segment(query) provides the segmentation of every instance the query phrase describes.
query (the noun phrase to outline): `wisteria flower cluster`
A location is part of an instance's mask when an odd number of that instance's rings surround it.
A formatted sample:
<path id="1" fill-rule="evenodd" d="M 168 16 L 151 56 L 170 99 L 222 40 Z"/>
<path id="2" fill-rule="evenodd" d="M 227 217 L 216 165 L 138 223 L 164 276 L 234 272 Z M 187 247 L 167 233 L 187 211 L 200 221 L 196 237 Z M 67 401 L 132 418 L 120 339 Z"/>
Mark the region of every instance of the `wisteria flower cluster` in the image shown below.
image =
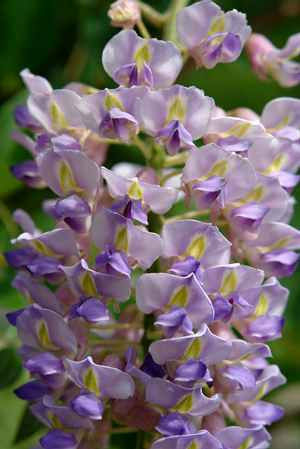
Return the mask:
<path id="1" fill-rule="evenodd" d="M 14 219 L 24 232 L 12 242 L 18 246 L 6 253 L 6 260 L 19 271 L 12 284 L 28 301 L 28 307 L 8 314 L 8 321 L 16 327 L 22 346 L 18 351 L 32 380 L 14 391 L 19 398 L 34 402 L 29 410 L 51 430 L 39 442 L 43 449 L 90 449 L 106 447 L 113 432 L 139 432 L 139 448 L 166 449 L 262 449 L 269 446 L 270 435 L 264 426 L 280 419 L 285 410 L 262 399 L 267 393 L 286 381 L 277 366 L 270 363 L 271 352 L 266 342 L 280 337 L 284 322 L 283 314 L 289 293 L 277 279 L 291 275 L 297 265 L 300 233 L 288 224 L 292 215 L 294 202 L 291 192 L 300 179 L 296 172 L 300 164 L 300 100 L 287 97 L 274 99 L 266 105 L 260 116 L 245 107 L 226 113 L 198 88 L 174 84 L 185 60 L 190 56 L 201 66 L 211 69 L 218 63 L 228 63 L 237 59 L 246 41 L 252 65 L 261 78 L 271 76 L 288 86 L 299 82 L 300 64 L 287 61 L 299 51 L 300 34 L 291 37 L 283 51 L 273 49 L 263 36 L 253 35 L 244 14 L 235 10 L 224 13 L 212 0 L 203 0 L 179 10 L 176 19 L 180 49 L 172 42 L 150 38 L 142 22 L 138 4 L 132 1 L 116 1 L 111 8 L 109 17 L 124 28 L 107 43 L 102 55 L 103 67 L 120 87 L 101 90 L 75 83 L 54 91 L 47 80 L 25 69 L 20 73 L 29 91 L 28 103 L 15 107 L 15 122 L 27 131 L 14 131 L 12 138 L 28 150 L 32 158 L 11 168 L 13 175 L 32 188 L 49 187 L 59 198 L 43 202 L 43 209 L 58 222 L 54 230 L 42 233 L 24 210 L 15 210 Z M 122 163 L 109 169 L 103 165 L 109 143 L 135 145 L 145 158 L 145 167 Z M 172 211 L 173 204 L 184 199 L 187 211 L 177 217 Z M 143 37 L 138 36 L 133 29 L 136 23 Z"/>

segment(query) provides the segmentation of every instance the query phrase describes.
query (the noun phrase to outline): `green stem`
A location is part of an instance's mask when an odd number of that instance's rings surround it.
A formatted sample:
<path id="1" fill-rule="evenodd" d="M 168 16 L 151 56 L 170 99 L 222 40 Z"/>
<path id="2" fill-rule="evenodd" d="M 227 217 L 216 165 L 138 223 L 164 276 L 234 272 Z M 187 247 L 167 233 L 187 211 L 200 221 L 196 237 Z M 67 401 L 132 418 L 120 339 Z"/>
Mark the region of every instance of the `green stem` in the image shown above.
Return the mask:
<path id="1" fill-rule="evenodd" d="M 139 20 L 136 25 L 137 25 L 137 26 L 142 37 L 147 39 L 151 39 L 151 36 L 148 31 L 144 24 L 141 20 Z"/>
<path id="2" fill-rule="evenodd" d="M 169 40 L 173 42 L 177 45 L 178 45 L 178 40 L 176 28 L 176 16 L 179 11 L 187 5 L 190 1 L 191 0 L 172 0 L 171 5 L 170 3 L 169 11 L 170 15 L 168 20 L 165 25 L 164 32 L 164 40 Z"/>
<path id="3" fill-rule="evenodd" d="M 175 176 L 182 173 L 182 169 L 180 168 L 181 169 L 177 169 L 167 174 L 161 178 L 161 185 L 163 185 L 166 181 L 174 176 Z"/>
<path id="4" fill-rule="evenodd" d="M 162 168 L 163 167 L 165 158 L 164 153 L 164 149 L 165 148 L 160 145 L 153 142 L 151 154 L 149 162 L 150 167 L 152 167 L 156 172 L 159 179 L 160 181 Z M 152 231 L 155 232 L 157 231 Z"/>
<path id="5" fill-rule="evenodd" d="M 138 135 L 133 134 L 132 136 L 133 142 L 140 150 L 144 156 L 147 161 L 150 159 L 150 152 L 148 148 L 147 147 L 146 143 L 137 136 Z"/>
<path id="6" fill-rule="evenodd" d="M 169 17 L 169 13 L 168 12 L 163 14 L 160 13 L 153 8 L 149 5 L 142 2 L 138 1 L 138 6 L 139 6 L 143 16 L 146 18 L 148 22 L 157 27 L 162 27 Z"/>
<path id="7" fill-rule="evenodd" d="M 138 437 L 137 442 L 136 449 L 145 449 L 146 432 L 143 430 L 139 429 L 138 433 Z"/>
<path id="8" fill-rule="evenodd" d="M 104 325 L 98 325 L 92 326 L 92 329 L 105 330 L 123 330 L 138 329 L 142 329 L 142 327 L 140 324 L 128 323 L 124 323 L 120 324 Z"/>
<path id="9" fill-rule="evenodd" d="M 181 165 L 185 164 L 187 158 L 190 152 L 188 151 L 184 151 L 180 152 L 174 156 L 169 156 L 165 158 L 163 165 L 164 167 L 168 167 L 176 165 Z"/>
<path id="10" fill-rule="evenodd" d="M 3 201 L 0 198 L 0 216 L 7 230 L 12 238 L 16 237 L 20 234 L 19 229 L 15 222 L 13 220 L 11 212 L 9 210 Z"/>
<path id="11" fill-rule="evenodd" d="M 164 220 L 164 224 L 173 222 L 179 220 L 193 218 L 199 216 L 209 216 L 210 209 L 207 209 L 202 211 L 196 210 L 190 211 L 183 214 L 174 216 Z"/>

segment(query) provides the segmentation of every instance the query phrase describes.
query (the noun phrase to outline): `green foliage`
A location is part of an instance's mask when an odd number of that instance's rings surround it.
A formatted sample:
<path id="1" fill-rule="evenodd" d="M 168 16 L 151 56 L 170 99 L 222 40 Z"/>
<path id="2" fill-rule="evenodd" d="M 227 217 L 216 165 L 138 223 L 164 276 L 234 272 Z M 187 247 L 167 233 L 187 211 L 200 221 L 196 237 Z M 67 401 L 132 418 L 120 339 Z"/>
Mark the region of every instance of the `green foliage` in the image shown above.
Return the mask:
<path id="1" fill-rule="evenodd" d="M 15 382 L 21 373 L 22 369 L 22 362 L 20 358 L 16 353 L 14 348 L 5 348 L 0 351 L 0 389 L 6 388 Z"/>
<path id="2" fill-rule="evenodd" d="M 28 438 L 37 432 L 43 425 L 31 412 L 27 405 L 23 413 L 20 423 L 17 430 L 16 436 L 14 442 L 14 444 L 20 443 L 22 441 Z"/>

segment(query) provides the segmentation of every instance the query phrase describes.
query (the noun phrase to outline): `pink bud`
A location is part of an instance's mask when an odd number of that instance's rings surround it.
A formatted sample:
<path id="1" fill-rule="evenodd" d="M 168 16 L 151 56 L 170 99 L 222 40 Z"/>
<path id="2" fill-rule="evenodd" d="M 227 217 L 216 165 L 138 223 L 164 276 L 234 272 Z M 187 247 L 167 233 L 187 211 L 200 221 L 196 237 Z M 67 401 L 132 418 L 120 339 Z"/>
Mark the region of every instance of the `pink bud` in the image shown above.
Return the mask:
<path id="1" fill-rule="evenodd" d="M 267 70 L 264 63 L 263 57 L 267 55 L 276 49 L 270 41 L 264 36 L 260 34 L 254 33 L 248 38 L 245 47 L 246 51 L 250 60 L 251 65 L 252 69 L 258 78 L 264 81 L 269 81 L 269 78 L 267 76 L 268 71 Z"/>
<path id="2" fill-rule="evenodd" d="M 108 12 L 108 15 L 111 20 L 111 25 L 115 27 L 122 27 L 127 30 L 129 29 L 133 29 L 135 25 L 141 18 L 140 10 L 138 4 L 133 0 L 129 0 L 125 1 L 119 0 L 113 3 L 112 3 Z"/>

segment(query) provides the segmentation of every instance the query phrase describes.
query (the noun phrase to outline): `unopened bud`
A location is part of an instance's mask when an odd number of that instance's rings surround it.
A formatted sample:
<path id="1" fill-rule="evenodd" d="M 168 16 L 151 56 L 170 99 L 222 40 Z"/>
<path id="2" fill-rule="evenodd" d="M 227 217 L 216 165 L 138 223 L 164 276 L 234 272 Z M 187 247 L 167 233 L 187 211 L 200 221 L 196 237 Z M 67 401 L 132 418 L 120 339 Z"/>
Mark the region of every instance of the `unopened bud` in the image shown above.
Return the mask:
<path id="1" fill-rule="evenodd" d="M 124 1 L 120 0 L 112 3 L 108 12 L 108 15 L 111 20 L 111 25 L 115 27 L 122 27 L 125 29 L 133 29 L 135 25 L 141 18 L 140 9 L 138 5 L 135 1 L 131 0 Z"/>

